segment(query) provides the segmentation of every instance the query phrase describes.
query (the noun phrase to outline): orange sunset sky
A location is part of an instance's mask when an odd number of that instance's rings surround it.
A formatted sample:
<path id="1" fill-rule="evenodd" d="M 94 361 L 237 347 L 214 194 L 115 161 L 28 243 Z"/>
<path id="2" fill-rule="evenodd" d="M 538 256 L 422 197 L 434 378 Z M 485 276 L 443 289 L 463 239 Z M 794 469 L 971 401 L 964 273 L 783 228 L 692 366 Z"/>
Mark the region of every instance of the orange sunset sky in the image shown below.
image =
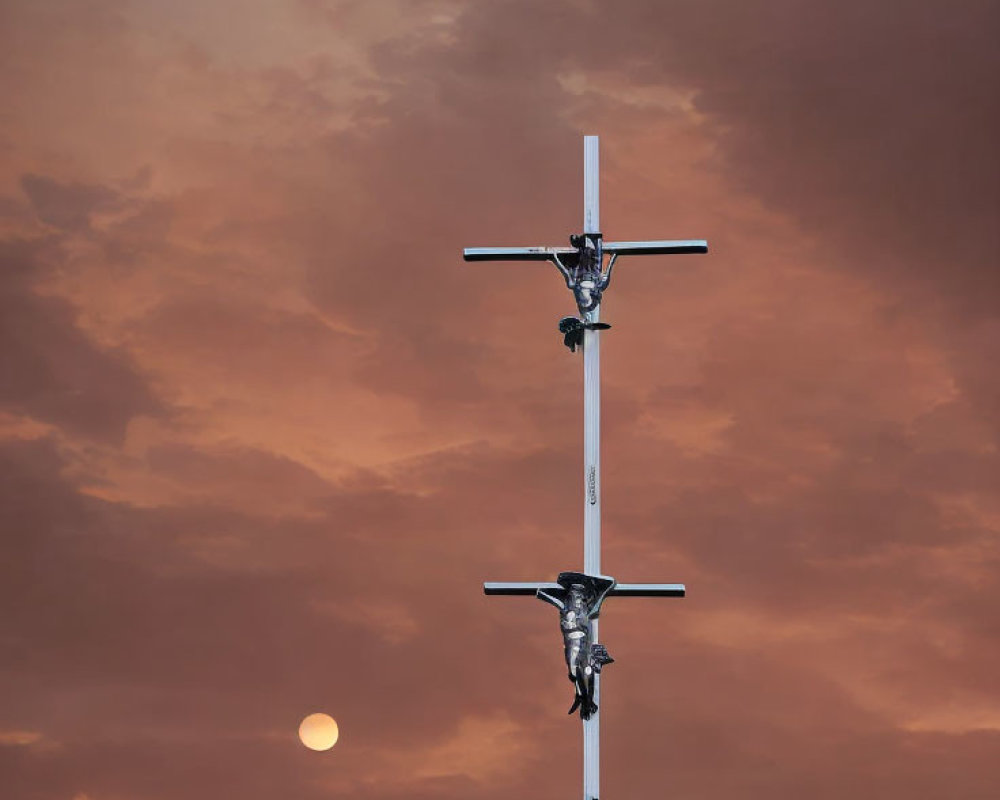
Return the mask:
<path id="1" fill-rule="evenodd" d="M 618 661 L 604 671 L 602 798 L 987 800 L 1000 786 L 1000 150 L 1000 5 L 996 2 L 535 0 L 6 0 L 0 18 L 0 675 L 0 792 L 6 800 L 498 800 L 579 797 L 581 747 L 554 609 L 529 598 L 484 598 L 482 580 L 543 580 L 582 566 L 582 366 L 555 329 L 573 300 L 551 265 L 463 263 L 463 246 L 561 245 L 582 226 L 582 135 L 601 135 L 602 228 L 608 240 L 708 238 L 711 255 L 623 259 L 603 305 L 603 435 L 604 571 L 625 582 L 686 582 L 686 600 L 608 600 L 600 635 Z M 341 741 L 325 754 L 304 749 L 295 730 L 315 710 L 337 717 Z"/>

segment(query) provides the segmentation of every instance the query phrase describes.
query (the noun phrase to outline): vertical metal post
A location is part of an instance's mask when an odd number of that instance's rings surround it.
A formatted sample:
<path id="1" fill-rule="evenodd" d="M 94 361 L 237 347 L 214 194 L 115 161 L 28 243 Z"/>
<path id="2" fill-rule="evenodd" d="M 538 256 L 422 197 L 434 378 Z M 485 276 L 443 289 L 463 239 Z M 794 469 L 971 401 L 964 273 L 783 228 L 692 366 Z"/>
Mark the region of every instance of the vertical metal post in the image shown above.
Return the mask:
<path id="1" fill-rule="evenodd" d="M 584 233 L 600 233 L 599 173 L 599 136 L 584 136 Z"/>
<path id="2" fill-rule="evenodd" d="M 590 304 L 583 299 L 588 286 L 582 283 L 593 279 L 593 266 L 603 267 L 601 260 L 605 247 L 612 256 L 644 254 L 707 253 L 707 244 L 704 240 L 604 242 L 601 236 L 599 194 L 599 148 L 597 136 L 584 136 L 584 235 L 588 252 L 581 253 L 575 236 L 571 240 L 572 247 L 514 247 L 464 248 L 464 258 L 468 261 L 504 260 L 554 262 L 568 282 L 580 279 L 580 284 L 571 286 L 578 297 L 578 306 L 586 307 Z M 585 328 L 582 347 L 584 368 L 584 572 L 594 575 L 602 575 L 601 556 L 600 390 L 600 331 Z M 599 731 L 600 712 L 596 712 L 583 723 L 584 767 L 584 800 L 599 800 Z M 685 589 L 682 584 L 619 584 L 611 593 L 628 596 L 663 596 L 684 597 Z M 557 583 L 486 583 L 484 589 L 486 594 L 535 595 L 542 588 L 557 588 Z M 599 306 L 586 314 L 586 322 L 599 323 Z M 572 273 L 559 259 L 560 254 L 575 258 Z M 599 676 L 595 676 L 594 699 L 601 705 Z M 592 620 L 592 642 L 598 642 L 598 622 Z M 581 272 L 579 258 L 587 257 Z"/>
<path id="3" fill-rule="evenodd" d="M 601 574 L 600 467 L 600 365 L 599 330 L 585 330 L 583 351 L 584 363 L 584 572 L 591 574 Z M 597 136 L 584 136 L 584 233 L 599 233 L 599 141 Z M 584 757 L 584 800 L 596 800 L 599 796 L 600 772 L 600 711 L 583 721 Z M 589 322 L 599 322 L 599 306 L 587 315 Z M 598 675 L 595 682 L 595 701 L 600 705 L 600 679 Z M 598 620 L 593 621 L 593 642 L 598 642 Z"/>

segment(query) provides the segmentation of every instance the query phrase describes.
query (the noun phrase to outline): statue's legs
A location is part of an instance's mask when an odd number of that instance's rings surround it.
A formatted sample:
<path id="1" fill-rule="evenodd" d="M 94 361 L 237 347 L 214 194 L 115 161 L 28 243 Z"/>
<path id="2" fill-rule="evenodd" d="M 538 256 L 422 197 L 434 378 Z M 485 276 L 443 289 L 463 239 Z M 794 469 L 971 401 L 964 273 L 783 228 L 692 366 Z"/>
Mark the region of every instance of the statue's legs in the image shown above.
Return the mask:
<path id="1" fill-rule="evenodd" d="M 568 677 L 574 685 L 575 695 L 574 702 L 568 713 L 573 714 L 579 707 L 582 718 L 587 719 L 598 709 L 594 699 L 595 672 L 589 658 L 590 649 L 589 638 L 585 637 L 567 639 L 565 655 L 569 672 Z"/>
<path id="2" fill-rule="evenodd" d="M 582 719 L 589 719 L 599 708 L 594 700 L 595 690 L 595 671 L 588 662 L 581 670 L 581 690 L 583 695 L 581 713 Z"/>
<path id="3" fill-rule="evenodd" d="M 582 683 L 583 661 L 583 637 L 578 638 L 567 638 L 566 643 L 565 654 L 568 670 L 568 677 L 574 686 L 575 696 L 573 704 L 568 713 L 571 714 L 578 709 L 585 700 Z"/>

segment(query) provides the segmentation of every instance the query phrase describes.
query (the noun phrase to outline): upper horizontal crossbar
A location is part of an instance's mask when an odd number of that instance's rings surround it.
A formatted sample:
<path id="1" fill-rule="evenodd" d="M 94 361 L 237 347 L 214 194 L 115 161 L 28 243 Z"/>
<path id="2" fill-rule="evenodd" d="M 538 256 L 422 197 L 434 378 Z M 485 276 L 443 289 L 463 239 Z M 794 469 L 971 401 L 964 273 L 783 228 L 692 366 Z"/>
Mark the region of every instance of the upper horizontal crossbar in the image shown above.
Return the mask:
<path id="1" fill-rule="evenodd" d="M 603 243 L 602 248 L 605 253 L 624 255 L 659 254 L 704 254 L 708 252 L 708 245 L 706 240 L 664 240 L 662 241 L 613 242 Z"/>
<path id="2" fill-rule="evenodd" d="M 684 584 L 624 584 L 618 583 L 608 594 L 615 596 L 649 597 L 658 596 L 684 597 L 686 593 L 686 588 Z M 553 582 L 485 582 L 483 592 L 487 595 L 535 595 L 538 589 L 560 589 L 560 584 Z"/>
<path id="3" fill-rule="evenodd" d="M 707 240 L 662 240 L 656 241 L 622 242 L 603 242 L 602 247 L 604 253 L 622 255 L 663 254 L 695 254 L 708 252 Z M 574 254 L 578 251 L 571 247 L 503 247 L 499 248 L 465 248 L 463 252 L 465 261 L 512 260 L 510 261 L 549 261 L 555 256 L 566 256 Z"/>
<path id="4" fill-rule="evenodd" d="M 464 260 L 469 261 L 503 260 L 526 261 L 549 261 L 556 255 L 561 256 L 575 254 L 577 249 L 569 247 L 533 247 L 515 248 L 508 247 L 504 248 L 464 248 Z"/>

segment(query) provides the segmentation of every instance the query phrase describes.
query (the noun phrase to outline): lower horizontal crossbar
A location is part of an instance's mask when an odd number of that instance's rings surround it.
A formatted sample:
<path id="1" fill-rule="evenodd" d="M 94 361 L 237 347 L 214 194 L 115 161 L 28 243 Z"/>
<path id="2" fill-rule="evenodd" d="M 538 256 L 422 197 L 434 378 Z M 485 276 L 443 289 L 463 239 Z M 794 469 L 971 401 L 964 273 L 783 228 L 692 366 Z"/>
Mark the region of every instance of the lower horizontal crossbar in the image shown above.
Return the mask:
<path id="1" fill-rule="evenodd" d="M 608 594 L 614 596 L 649 597 L 685 597 L 686 589 L 685 584 L 630 584 L 626 583 L 616 585 Z M 550 582 L 485 582 L 483 592 L 487 595 L 522 595 L 531 596 L 535 595 L 538 589 L 557 589 L 561 588 L 558 583 Z"/>

